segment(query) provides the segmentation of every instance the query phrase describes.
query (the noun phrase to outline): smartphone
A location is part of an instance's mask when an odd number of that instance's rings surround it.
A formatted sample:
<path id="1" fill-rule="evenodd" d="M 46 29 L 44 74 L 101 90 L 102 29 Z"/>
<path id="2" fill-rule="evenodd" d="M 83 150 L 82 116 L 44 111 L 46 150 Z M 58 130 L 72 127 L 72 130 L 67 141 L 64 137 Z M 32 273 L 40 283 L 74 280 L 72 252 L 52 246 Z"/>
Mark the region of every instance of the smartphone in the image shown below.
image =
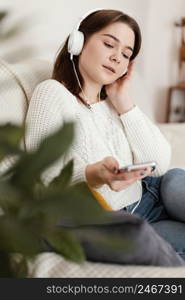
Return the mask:
<path id="1" fill-rule="evenodd" d="M 156 162 L 154 161 L 150 161 L 152 162 L 147 162 L 143 163 L 130 165 L 123 167 L 119 169 L 119 173 L 126 172 L 135 171 L 141 169 L 149 168 L 150 167 L 152 172 L 154 171 L 156 167 Z"/>

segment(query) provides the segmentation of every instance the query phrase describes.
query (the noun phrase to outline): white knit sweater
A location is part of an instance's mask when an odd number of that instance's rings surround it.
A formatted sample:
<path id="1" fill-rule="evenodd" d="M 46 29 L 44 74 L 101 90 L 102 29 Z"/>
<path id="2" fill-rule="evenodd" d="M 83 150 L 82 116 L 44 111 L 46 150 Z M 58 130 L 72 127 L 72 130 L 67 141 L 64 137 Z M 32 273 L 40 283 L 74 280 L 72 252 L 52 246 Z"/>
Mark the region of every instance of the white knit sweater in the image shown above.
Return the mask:
<path id="1" fill-rule="evenodd" d="M 157 162 L 157 168 L 153 176 L 161 175 L 166 172 L 170 164 L 171 150 L 168 143 L 159 130 L 137 106 L 128 112 L 119 116 L 109 101 L 106 100 L 93 104 L 91 110 L 76 100 L 75 96 L 70 93 L 62 84 L 55 80 L 49 79 L 39 84 L 34 91 L 29 107 L 26 119 L 27 128 L 26 143 L 27 150 L 36 148 L 41 139 L 57 129 L 65 121 L 72 120 L 76 122 L 75 131 L 75 138 L 72 146 L 68 154 L 43 173 L 43 181 L 47 184 L 56 176 L 60 173 L 61 168 L 72 158 L 74 159 L 74 168 L 72 182 L 86 181 L 85 173 L 85 169 L 88 164 L 95 163 L 108 156 L 112 156 L 117 159 L 121 167 L 127 165 L 134 163 L 139 163 L 153 160 Z M 129 187 L 119 192 L 112 191 L 106 184 L 97 190 L 114 210 L 120 209 L 140 199 L 142 194 L 141 181 L 138 181 Z"/>

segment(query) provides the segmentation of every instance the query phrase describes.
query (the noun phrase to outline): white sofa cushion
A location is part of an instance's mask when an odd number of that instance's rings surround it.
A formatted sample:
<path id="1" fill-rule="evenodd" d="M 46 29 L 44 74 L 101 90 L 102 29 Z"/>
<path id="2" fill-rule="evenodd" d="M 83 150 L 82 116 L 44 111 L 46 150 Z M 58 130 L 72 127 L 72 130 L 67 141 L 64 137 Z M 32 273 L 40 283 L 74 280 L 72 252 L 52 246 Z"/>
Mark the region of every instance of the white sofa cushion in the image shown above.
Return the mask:
<path id="1" fill-rule="evenodd" d="M 37 256 L 35 260 L 30 261 L 29 268 L 29 277 L 40 278 L 143 278 L 160 278 L 158 277 L 165 278 L 185 278 L 185 267 L 164 267 L 142 266 L 135 266 L 110 264 L 86 262 L 79 264 L 66 260 L 58 254 L 52 253 L 44 253 Z"/>
<path id="2" fill-rule="evenodd" d="M 158 125 L 160 129 L 167 139 L 171 145 L 172 149 L 172 156 L 171 161 L 170 168 L 185 168 L 185 123 L 168 123 L 164 124 L 158 124 Z"/>

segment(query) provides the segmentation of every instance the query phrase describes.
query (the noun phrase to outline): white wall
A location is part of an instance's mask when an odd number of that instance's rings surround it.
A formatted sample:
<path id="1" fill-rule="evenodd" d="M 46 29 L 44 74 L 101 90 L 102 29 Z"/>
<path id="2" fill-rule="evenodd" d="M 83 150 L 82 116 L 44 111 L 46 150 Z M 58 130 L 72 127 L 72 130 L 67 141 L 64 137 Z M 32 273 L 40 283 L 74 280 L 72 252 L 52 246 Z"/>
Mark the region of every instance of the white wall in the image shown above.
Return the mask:
<path id="1" fill-rule="evenodd" d="M 141 28 L 143 36 L 143 41 L 142 50 L 137 60 L 136 68 L 140 75 L 141 83 L 144 87 L 146 93 L 142 93 L 137 101 L 143 109 L 150 117 L 163 122 L 167 88 L 172 83 L 174 83 L 177 77 L 177 45 L 178 41 L 173 23 L 182 17 L 182 11 L 185 15 L 185 0 L 89 0 L 90 1 L 82 0 L 34 0 L 27 2 L 24 0 L 1 0 L 0 5 L 0 9 L 4 7 L 8 7 L 12 9 L 12 13 L 4 24 L 4 30 L 16 23 L 22 21 L 25 16 L 28 22 L 23 29 L 18 39 L 7 40 L 1 43 L 0 55 L 11 61 L 15 60 L 18 61 L 30 55 L 37 57 L 53 60 L 58 49 L 79 18 L 90 9 L 102 7 L 109 8 L 121 9 L 136 18 Z"/>
<path id="2" fill-rule="evenodd" d="M 145 28 L 145 16 L 143 19 L 143 12 L 147 11 L 142 8 L 147 7 L 148 0 L 128 0 L 124 1 L 120 0 L 112 1 L 114 0 L 95 0 L 91 1 L 81 0 L 76 1 L 74 0 L 33 0 L 25 4 L 25 0 L 1 0 L 0 7 L 8 7 L 12 9 L 12 16 L 9 17 L 4 27 L 9 26 L 17 22 L 26 17 L 29 23 L 30 16 L 32 18 L 32 22 L 28 26 L 19 38 L 17 42 L 17 48 L 22 42 L 25 45 L 35 45 L 37 48 L 37 55 L 43 57 L 50 58 L 52 59 L 54 54 L 63 41 L 67 36 L 79 18 L 85 14 L 88 11 L 95 8 L 112 8 L 119 9 L 119 8 L 135 17 L 138 21 L 142 28 Z M 4 46 L 4 52 L 3 51 L 3 44 L 0 52 L 2 53 L 7 52 L 7 42 Z M 142 3 L 142 6 L 137 4 Z"/>
<path id="3" fill-rule="evenodd" d="M 164 121 L 164 118 L 166 110 L 166 103 L 168 87 L 176 83 L 178 79 L 178 49 L 180 41 L 180 29 L 174 26 L 174 22 L 179 21 L 181 17 L 185 16 L 185 0 L 149 0 L 150 4 L 147 16 L 147 23 L 145 60 L 144 67 L 144 74 L 146 86 L 148 87 L 152 109 L 155 118 L 159 121 Z"/>

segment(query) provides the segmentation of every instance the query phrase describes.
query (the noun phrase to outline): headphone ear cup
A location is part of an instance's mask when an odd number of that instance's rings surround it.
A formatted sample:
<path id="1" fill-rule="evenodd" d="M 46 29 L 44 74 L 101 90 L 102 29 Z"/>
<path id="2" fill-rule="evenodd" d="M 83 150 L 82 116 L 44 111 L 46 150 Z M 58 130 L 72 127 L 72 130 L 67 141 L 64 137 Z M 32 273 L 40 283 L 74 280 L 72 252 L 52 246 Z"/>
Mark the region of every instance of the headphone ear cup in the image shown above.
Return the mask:
<path id="1" fill-rule="evenodd" d="M 68 52 L 72 55 L 79 55 L 81 52 L 83 48 L 84 42 L 84 36 L 83 32 L 76 30 L 75 30 L 70 34 L 68 42 Z"/>

